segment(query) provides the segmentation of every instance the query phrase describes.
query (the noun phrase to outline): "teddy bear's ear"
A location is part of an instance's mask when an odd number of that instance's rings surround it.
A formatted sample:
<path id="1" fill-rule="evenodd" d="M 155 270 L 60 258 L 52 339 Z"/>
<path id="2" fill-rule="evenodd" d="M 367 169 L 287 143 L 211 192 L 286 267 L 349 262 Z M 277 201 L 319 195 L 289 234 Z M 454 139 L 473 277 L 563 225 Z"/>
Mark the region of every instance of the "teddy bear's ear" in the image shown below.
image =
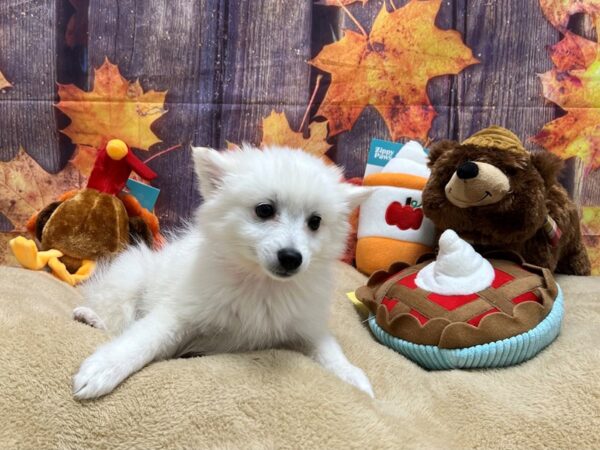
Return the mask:
<path id="1" fill-rule="evenodd" d="M 547 188 L 557 183 L 557 178 L 564 165 L 563 160 L 554 154 L 547 151 L 531 151 L 531 160 L 533 165 L 538 171 L 544 180 L 546 188 Z"/>
<path id="2" fill-rule="evenodd" d="M 459 145 L 458 142 L 450 140 L 442 140 L 437 142 L 436 142 L 430 146 L 428 156 L 428 168 L 432 168 L 436 161 L 444 152 L 453 150 Z"/>

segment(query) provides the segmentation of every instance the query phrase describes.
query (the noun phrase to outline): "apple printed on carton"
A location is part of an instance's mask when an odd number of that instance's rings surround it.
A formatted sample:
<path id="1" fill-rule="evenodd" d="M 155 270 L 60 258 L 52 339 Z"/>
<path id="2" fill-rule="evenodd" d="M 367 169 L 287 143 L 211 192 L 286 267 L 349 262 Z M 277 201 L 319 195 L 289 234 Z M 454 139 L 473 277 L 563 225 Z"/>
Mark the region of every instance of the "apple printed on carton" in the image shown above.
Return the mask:
<path id="1" fill-rule="evenodd" d="M 421 227 L 424 217 L 420 202 L 411 198 L 413 197 L 408 197 L 406 200 L 404 205 L 397 201 L 390 203 L 386 211 L 385 216 L 386 223 L 391 226 L 395 226 L 402 230 L 412 229 L 417 230 Z"/>

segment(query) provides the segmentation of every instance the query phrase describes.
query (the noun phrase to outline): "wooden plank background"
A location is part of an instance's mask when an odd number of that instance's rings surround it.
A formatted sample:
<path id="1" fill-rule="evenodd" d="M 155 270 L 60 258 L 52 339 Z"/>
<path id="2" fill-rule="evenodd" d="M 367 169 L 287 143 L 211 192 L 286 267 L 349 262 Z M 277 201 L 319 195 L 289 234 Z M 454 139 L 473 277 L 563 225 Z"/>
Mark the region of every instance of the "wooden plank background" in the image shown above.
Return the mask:
<path id="1" fill-rule="evenodd" d="M 312 1 L 282 0 L 158 0 L 150 2 L 131 0 L 58 0 L 1 0 L 0 5 L 0 69 L 15 86 L 0 93 L 0 160 L 10 160 L 21 145 L 47 170 L 54 173 L 63 168 L 74 150 L 68 139 L 57 133 L 69 120 L 52 107 L 56 99 L 56 82 L 73 83 L 89 90 L 95 68 L 108 57 L 128 80 L 139 78 L 144 89 L 168 90 L 166 105 L 168 112 L 152 126 L 163 142 L 152 147 L 147 156 L 181 143 L 182 148 L 150 162 L 159 175 L 156 184 L 162 191 L 156 211 L 166 227 L 180 224 L 199 202 L 190 163 L 189 144 L 223 148 L 226 141 L 259 143 L 261 119 L 273 109 L 285 112 L 293 129 L 298 129 L 319 72 L 306 64 L 323 46 L 341 37 L 343 28 L 358 29 L 341 8 L 316 5 Z M 518 2 L 511 0 L 460 0 L 443 2 L 435 24 L 458 30 L 481 63 L 464 69 L 459 75 L 434 78 L 428 85 L 429 96 L 438 113 L 430 133 L 431 139 L 447 138 L 462 139 L 478 129 L 494 123 L 510 127 L 525 140 L 537 133 L 545 123 L 562 114 L 558 108 L 544 101 L 537 75 L 553 67 L 546 47 L 559 41 L 561 35 L 543 18 L 538 1 Z M 362 176 L 370 139 L 390 137 L 383 121 L 374 109 L 367 107 L 352 130 L 330 140 L 335 145 L 328 155 L 345 167 L 348 176 Z M 581 163 L 570 161 L 563 182 L 581 205 L 600 205 L 600 171 L 583 179 Z M 66 24 L 74 11 L 73 4 L 87 9 L 88 39 L 76 49 L 68 48 L 64 37 Z M 359 1 L 347 8 L 368 32 L 385 0 L 371 0 L 363 6 Z M 574 18 L 569 26 L 582 35 L 593 36 L 589 21 Z M 329 80 L 326 73 L 311 112 L 315 112 Z M 0 216 L 0 230 L 10 230 L 10 222 Z M 406 0 L 393 0 L 399 8 Z"/>
<path id="2" fill-rule="evenodd" d="M 0 160 L 12 159 L 21 146 L 49 172 L 58 172 L 66 161 L 59 145 L 57 124 L 53 105 L 56 96 L 57 52 L 56 44 L 58 28 L 57 9 L 53 0 L 35 0 L 24 2 L 20 0 L 3 0 L 0 4 L 0 66 L 3 73 L 13 84 L 13 88 L 5 90 L 0 97 Z"/>

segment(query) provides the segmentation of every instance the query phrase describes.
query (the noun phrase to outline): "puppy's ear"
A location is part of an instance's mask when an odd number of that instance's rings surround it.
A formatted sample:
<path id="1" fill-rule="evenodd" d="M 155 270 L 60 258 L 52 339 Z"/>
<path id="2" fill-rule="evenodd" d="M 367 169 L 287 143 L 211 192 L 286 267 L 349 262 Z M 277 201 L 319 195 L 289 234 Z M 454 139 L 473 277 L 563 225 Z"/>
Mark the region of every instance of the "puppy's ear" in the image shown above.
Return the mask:
<path id="1" fill-rule="evenodd" d="M 531 154 L 531 159 L 532 163 L 544 180 L 547 189 L 558 182 L 557 179 L 564 165 L 564 161 L 556 155 L 547 151 L 533 151 Z"/>
<path id="2" fill-rule="evenodd" d="M 447 151 L 449 152 L 455 149 L 459 145 L 458 142 L 450 140 L 442 140 L 437 142 L 436 142 L 430 146 L 428 156 L 428 167 L 432 168 L 438 158 Z"/>
<path id="3" fill-rule="evenodd" d="M 352 210 L 359 206 L 362 203 L 369 198 L 374 191 L 374 188 L 354 185 L 350 184 L 345 184 L 344 187 L 347 198 Z"/>
<path id="4" fill-rule="evenodd" d="M 212 195 L 221 185 L 224 177 L 228 170 L 229 162 L 226 157 L 222 155 L 219 151 L 205 147 L 192 147 L 192 151 L 194 166 L 200 185 L 200 189 L 202 196 L 206 198 Z"/>

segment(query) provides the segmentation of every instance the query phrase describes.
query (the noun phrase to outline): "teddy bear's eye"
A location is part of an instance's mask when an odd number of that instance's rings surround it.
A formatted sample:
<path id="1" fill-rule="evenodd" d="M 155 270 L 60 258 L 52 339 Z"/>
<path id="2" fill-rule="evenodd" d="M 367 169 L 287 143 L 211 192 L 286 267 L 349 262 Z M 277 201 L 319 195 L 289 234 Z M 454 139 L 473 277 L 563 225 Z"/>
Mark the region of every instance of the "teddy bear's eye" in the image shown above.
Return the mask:
<path id="1" fill-rule="evenodd" d="M 506 167 L 504 170 L 504 172 L 507 176 L 512 177 L 516 175 L 517 171 L 517 169 L 513 167 Z"/>

